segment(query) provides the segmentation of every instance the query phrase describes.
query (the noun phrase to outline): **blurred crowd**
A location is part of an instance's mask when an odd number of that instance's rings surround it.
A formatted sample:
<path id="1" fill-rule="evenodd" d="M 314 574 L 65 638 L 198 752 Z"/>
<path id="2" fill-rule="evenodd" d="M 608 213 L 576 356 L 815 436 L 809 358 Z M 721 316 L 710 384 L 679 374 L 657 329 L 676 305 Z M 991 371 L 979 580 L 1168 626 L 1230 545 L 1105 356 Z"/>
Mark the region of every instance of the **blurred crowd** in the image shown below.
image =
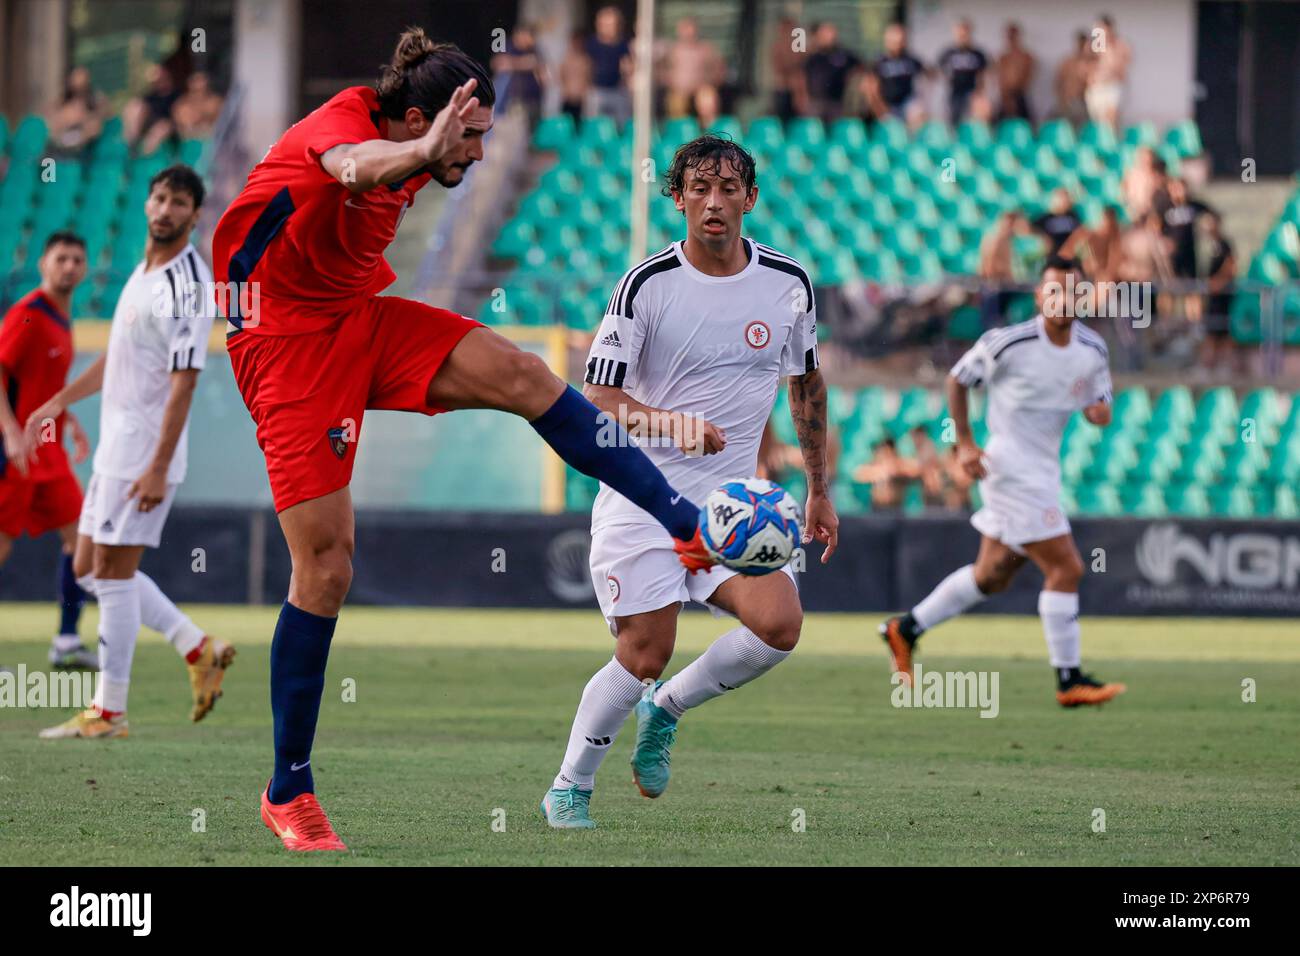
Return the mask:
<path id="1" fill-rule="evenodd" d="M 127 101 L 119 114 L 115 113 L 107 97 L 93 86 L 90 70 L 79 65 L 69 72 L 60 101 L 51 106 L 46 115 L 50 152 L 67 157 L 77 156 L 92 146 L 100 136 L 107 122 L 116 115 L 120 116 L 122 138 L 133 154 L 146 156 L 155 152 L 164 142 L 206 138 L 212 134 L 223 105 L 223 97 L 213 89 L 208 75 L 200 70 L 188 71 L 181 77 L 174 66 L 157 63 L 150 65 L 144 89 Z"/>
<path id="2" fill-rule="evenodd" d="M 1146 304 L 1151 319 L 1172 309 L 1171 297 L 1182 291 L 1178 298 L 1186 319 L 1202 328 L 1200 366 L 1207 371 L 1234 371 L 1240 356 L 1231 336 L 1230 310 L 1238 267 L 1231 242 L 1224 233 L 1220 213 L 1192 194 L 1186 179 L 1169 176 L 1164 162 L 1151 148 L 1139 148 L 1121 182 L 1124 210 L 1112 205 L 1104 207 L 1099 224 L 1084 224 L 1067 189 L 1059 188 L 1051 193 L 1048 209 L 1033 219 L 1018 211 L 1004 212 L 984 235 L 980 250 L 979 277 L 987 284 L 982 299 L 986 327 L 999 323 L 1006 310 L 1007 286 L 1026 278 L 1017 271 L 1013 245 L 1018 236 L 1039 236 L 1044 254 L 1079 260 L 1093 283 L 1149 283 L 1163 291 Z M 1207 289 L 1204 296 L 1178 284 L 1203 280 Z"/>

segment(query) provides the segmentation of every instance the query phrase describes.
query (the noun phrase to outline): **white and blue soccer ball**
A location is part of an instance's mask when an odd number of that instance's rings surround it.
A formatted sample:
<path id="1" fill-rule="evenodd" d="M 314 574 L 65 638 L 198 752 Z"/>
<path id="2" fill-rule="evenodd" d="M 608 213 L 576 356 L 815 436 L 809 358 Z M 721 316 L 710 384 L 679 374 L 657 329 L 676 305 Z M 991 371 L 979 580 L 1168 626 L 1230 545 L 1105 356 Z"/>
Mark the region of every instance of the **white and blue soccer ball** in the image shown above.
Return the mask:
<path id="1" fill-rule="evenodd" d="M 800 542 L 800 509 L 794 499 L 779 485 L 763 479 L 744 478 L 727 481 L 708 495 L 701 509 L 700 530 L 705 547 L 716 562 L 744 574 L 761 576 L 786 566 Z"/>

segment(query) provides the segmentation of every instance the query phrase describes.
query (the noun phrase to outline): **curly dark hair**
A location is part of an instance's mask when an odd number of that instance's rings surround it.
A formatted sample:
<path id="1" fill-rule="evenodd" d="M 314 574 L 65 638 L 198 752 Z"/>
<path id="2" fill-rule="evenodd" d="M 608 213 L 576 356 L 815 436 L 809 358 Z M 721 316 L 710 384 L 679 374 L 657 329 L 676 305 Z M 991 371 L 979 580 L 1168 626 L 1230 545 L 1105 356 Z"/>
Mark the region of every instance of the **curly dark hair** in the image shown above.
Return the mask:
<path id="1" fill-rule="evenodd" d="M 705 134 L 681 146 L 676 150 L 661 191 L 665 197 L 684 190 L 686 170 L 695 169 L 716 174 L 720 173 L 723 161 L 729 163 L 740 176 L 747 194 L 753 190 L 756 180 L 756 165 L 753 156 L 739 144 L 730 139 L 714 134 Z"/>
<path id="2" fill-rule="evenodd" d="M 163 184 L 176 191 L 189 193 L 196 209 L 202 206 L 206 193 L 202 179 L 195 170 L 184 164 L 175 164 L 157 173 L 149 182 L 149 189 L 151 193 L 156 185 Z"/>

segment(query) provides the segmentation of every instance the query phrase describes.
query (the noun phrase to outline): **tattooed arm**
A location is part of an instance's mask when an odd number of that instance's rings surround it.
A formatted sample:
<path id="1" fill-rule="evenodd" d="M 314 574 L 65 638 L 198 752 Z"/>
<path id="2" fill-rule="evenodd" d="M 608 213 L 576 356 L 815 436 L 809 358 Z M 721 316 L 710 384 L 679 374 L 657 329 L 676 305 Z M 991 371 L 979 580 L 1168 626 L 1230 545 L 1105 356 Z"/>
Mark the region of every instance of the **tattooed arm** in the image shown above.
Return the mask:
<path id="1" fill-rule="evenodd" d="M 809 495 L 805 511 L 804 545 L 815 539 L 827 545 L 820 560 L 826 564 L 838 545 L 838 519 L 829 496 L 827 465 L 828 430 L 827 425 L 827 389 L 820 371 L 816 369 L 789 379 L 789 396 L 792 418 L 795 425 L 807 477 Z"/>

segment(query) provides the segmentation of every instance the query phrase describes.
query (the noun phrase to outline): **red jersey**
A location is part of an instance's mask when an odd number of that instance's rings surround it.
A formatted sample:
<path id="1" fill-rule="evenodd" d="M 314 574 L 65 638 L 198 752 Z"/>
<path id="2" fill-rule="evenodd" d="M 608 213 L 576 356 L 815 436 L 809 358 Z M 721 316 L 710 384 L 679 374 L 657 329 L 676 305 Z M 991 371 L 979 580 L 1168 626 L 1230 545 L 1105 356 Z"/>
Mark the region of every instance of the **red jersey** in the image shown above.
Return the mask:
<path id="1" fill-rule="evenodd" d="M 0 373 L 8 400 L 20 425 L 25 425 L 29 415 L 64 387 L 74 354 L 70 319 L 38 289 L 21 298 L 6 314 L 0 327 Z M 42 441 L 38 448 L 36 463 L 30 466 L 29 479 L 46 480 L 66 472 L 70 466 L 62 443 L 65 415 L 60 415 L 55 423 L 56 441 Z M 6 461 L 0 445 L 0 477 L 10 477 L 18 472 Z"/>
<path id="2" fill-rule="evenodd" d="M 274 335 L 304 334 L 330 325 L 355 302 L 377 294 L 396 278 L 384 255 L 414 194 L 432 178 L 426 171 L 356 195 L 323 169 L 319 157 L 335 146 L 386 138 L 389 121 L 379 113 L 377 94 L 369 87 L 352 87 L 344 90 L 287 130 L 253 169 L 241 193 L 226 210 L 217 227 L 212 242 L 214 275 L 218 283 L 256 283 L 258 309 L 255 316 L 240 315 L 233 301 L 221 309 L 223 316 L 247 332 Z M 245 294 L 244 313 L 252 297 Z"/>

